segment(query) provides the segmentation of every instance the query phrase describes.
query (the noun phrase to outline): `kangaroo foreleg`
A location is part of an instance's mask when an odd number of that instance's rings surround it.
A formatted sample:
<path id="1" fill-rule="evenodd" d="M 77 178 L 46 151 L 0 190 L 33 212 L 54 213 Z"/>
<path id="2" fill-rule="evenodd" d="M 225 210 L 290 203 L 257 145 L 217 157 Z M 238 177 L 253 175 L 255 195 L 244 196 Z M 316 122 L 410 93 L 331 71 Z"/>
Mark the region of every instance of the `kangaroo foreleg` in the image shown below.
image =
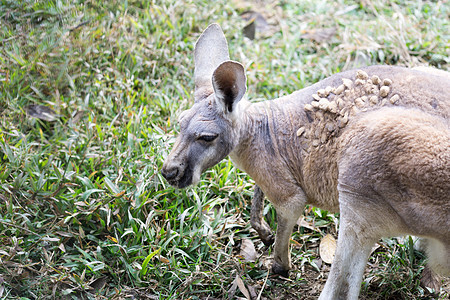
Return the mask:
<path id="1" fill-rule="evenodd" d="M 288 278 L 288 274 L 291 267 L 291 262 L 289 250 L 289 244 L 293 229 L 303 211 L 305 203 L 305 199 L 303 195 L 283 201 L 283 206 L 276 206 L 277 216 L 277 229 L 274 248 L 274 261 L 272 267 L 272 272 Z"/>

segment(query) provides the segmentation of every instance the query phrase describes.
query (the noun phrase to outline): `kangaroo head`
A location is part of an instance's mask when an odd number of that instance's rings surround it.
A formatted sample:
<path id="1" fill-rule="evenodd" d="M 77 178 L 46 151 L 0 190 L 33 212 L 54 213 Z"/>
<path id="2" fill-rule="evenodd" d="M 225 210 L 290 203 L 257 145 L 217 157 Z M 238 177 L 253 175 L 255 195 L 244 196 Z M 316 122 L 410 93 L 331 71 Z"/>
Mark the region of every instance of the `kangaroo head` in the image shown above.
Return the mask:
<path id="1" fill-rule="evenodd" d="M 236 143 L 237 137 L 237 104 L 242 98 L 246 90 L 246 80 L 243 65 L 229 60 L 227 43 L 221 28 L 216 24 L 212 24 L 202 34 L 196 44 L 194 53 L 195 65 L 194 77 L 195 81 L 195 102 L 191 109 L 185 111 L 179 116 L 180 133 L 171 152 L 165 161 L 162 170 L 162 174 L 171 185 L 181 188 L 198 182 L 202 172 L 218 163 L 232 151 Z"/>

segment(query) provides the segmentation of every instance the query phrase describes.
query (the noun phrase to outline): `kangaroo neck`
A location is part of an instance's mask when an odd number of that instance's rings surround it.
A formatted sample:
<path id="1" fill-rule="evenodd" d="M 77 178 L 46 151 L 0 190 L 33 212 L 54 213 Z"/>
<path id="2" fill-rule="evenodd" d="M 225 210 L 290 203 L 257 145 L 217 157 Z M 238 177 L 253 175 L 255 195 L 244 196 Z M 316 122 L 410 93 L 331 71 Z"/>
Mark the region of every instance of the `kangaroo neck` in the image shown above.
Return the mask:
<path id="1" fill-rule="evenodd" d="M 245 171 L 256 180 L 256 178 L 265 172 L 273 172 L 274 167 L 278 169 L 283 168 L 287 170 L 291 168 L 299 169 L 299 159 L 300 143 L 296 143 L 294 139 L 297 139 L 296 132 L 302 121 L 300 116 L 304 114 L 303 105 L 298 105 L 287 99 L 279 99 L 249 104 L 242 107 L 239 118 L 236 122 L 236 133 L 237 143 L 230 156 L 234 163 L 241 169 Z"/>
<path id="2" fill-rule="evenodd" d="M 326 174 L 326 170 L 330 170 L 330 164 L 334 169 L 336 152 L 334 142 L 316 147 L 310 147 L 311 141 L 305 137 L 304 133 L 299 133 L 299 128 L 307 127 L 310 132 L 312 124 L 305 112 L 302 94 L 293 94 L 292 96 L 248 105 L 241 115 L 237 129 L 237 143 L 230 156 L 237 167 L 249 174 L 262 189 L 265 193 L 273 191 L 273 186 L 278 185 L 277 194 L 267 195 L 273 203 L 283 192 L 287 198 L 291 194 L 298 193 L 298 187 L 306 193 L 308 203 L 333 211 L 338 211 L 336 196 L 336 182 L 328 180 L 330 176 Z M 314 193 L 319 189 L 322 193 Z"/>

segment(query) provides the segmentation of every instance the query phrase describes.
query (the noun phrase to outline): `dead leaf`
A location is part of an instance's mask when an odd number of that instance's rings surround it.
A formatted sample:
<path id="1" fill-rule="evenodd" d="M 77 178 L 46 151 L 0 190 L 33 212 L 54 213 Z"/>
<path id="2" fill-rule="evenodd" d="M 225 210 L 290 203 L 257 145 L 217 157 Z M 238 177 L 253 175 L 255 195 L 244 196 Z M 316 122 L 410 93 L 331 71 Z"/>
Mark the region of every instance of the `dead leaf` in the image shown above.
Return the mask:
<path id="1" fill-rule="evenodd" d="M 233 299 L 236 292 L 237 287 L 237 283 L 234 279 L 229 290 L 228 291 L 228 299 Z"/>
<path id="2" fill-rule="evenodd" d="M 84 111 L 78 111 L 78 110 L 73 114 L 72 121 L 71 119 L 72 123 L 72 124 L 76 124 L 83 118 L 85 114 Z"/>
<path id="3" fill-rule="evenodd" d="M 244 283 L 238 274 L 236 274 L 236 276 L 235 280 L 237 285 L 239 289 L 245 297 L 249 300 L 251 299 L 250 296 L 250 295 Z"/>
<path id="4" fill-rule="evenodd" d="M 255 37 L 256 32 L 262 33 L 268 30 L 269 26 L 268 22 L 266 20 L 263 16 L 263 15 L 255 11 L 249 10 L 241 14 L 241 16 L 244 20 L 248 22 L 246 26 L 243 28 L 243 32 L 246 37 L 253 40 Z"/>
<path id="5" fill-rule="evenodd" d="M 122 191 L 114 195 L 115 198 L 119 198 L 123 196 L 125 193 L 125 191 Z"/>
<path id="6" fill-rule="evenodd" d="M 81 238 L 85 238 L 85 233 L 81 226 L 79 226 L 78 230 L 79 228 L 79 234 Z M 117 244 L 117 241 L 116 242 Z"/>
<path id="7" fill-rule="evenodd" d="M 51 122 L 56 120 L 58 116 L 55 111 L 54 112 L 51 108 L 41 105 L 32 104 L 25 107 L 25 109 L 26 113 L 31 117 L 37 118 L 46 121 Z"/>
<path id="8" fill-rule="evenodd" d="M 57 231 L 55 233 L 61 236 L 66 237 L 73 237 L 73 234 L 69 232 Z"/>
<path id="9" fill-rule="evenodd" d="M 243 32 L 244 36 L 252 40 L 255 38 L 256 32 L 256 27 L 255 22 L 250 22 L 243 28 Z"/>
<path id="10" fill-rule="evenodd" d="M 102 277 L 95 279 L 90 285 L 90 287 L 96 291 L 96 292 L 102 290 L 106 284 L 107 282 L 107 277 Z"/>
<path id="11" fill-rule="evenodd" d="M 305 30 L 303 34 L 302 33 L 301 38 L 305 39 L 309 39 L 314 41 L 318 43 L 322 43 L 327 41 L 332 38 L 335 34 L 337 30 L 336 26 L 331 28 L 325 28 L 319 29 Z"/>
<path id="12" fill-rule="evenodd" d="M 371 254 L 377 250 L 377 249 L 381 247 L 382 246 L 378 243 L 376 243 L 372 248 L 370 254 L 371 255 L 373 255 Z"/>
<path id="13" fill-rule="evenodd" d="M 324 237 L 323 237 L 321 241 L 319 246 L 319 250 L 320 256 L 324 262 L 328 264 L 332 264 L 335 254 L 337 245 L 336 240 L 331 234 L 328 234 Z"/>
<path id="14" fill-rule="evenodd" d="M 162 256 L 160 256 L 159 259 L 160 261 L 166 264 L 170 264 L 170 260 Z"/>
<path id="15" fill-rule="evenodd" d="M 252 285 L 248 286 L 248 288 L 251 300 L 252 299 L 256 299 L 258 296 L 257 289 L 257 285 L 253 286 Z"/>
<path id="16" fill-rule="evenodd" d="M 290 243 L 294 244 L 296 248 L 300 248 L 304 245 L 301 244 L 297 241 L 291 238 L 290 241 Z"/>
<path id="17" fill-rule="evenodd" d="M 313 231 L 319 231 L 317 232 L 321 231 L 315 227 L 312 223 L 306 221 L 302 215 L 298 220 L 297 223 L 298 226 L 303 227 L 304 227 Z"/>
<path id="18" fill-rule="evenodd" d="M 240 255 L 243 256 L 245 261 L 247 262 L 251 261 L 255 261 L 257 257 L 257 253 L 254 246 L 253 242 L 249 239 L 242 239 L 241 244 Z"/>
<path id="19" fill-rule="evenodd" d="M 106 236 L 108 239 L 115 243 L 118 243 L 118 240 L 114 237 L 107 235 L 109 236 Z"/>
<path id="20" fill-rule="evenodd" d="M 321 270 L 323 260 L 319 258 L 320 259 L 317 259 L 313 260 L 313 262 L 319 271 L 320 271 L 320 268 Z"/>
<path id="21" fill-rule="evenodd" d="M 42 238 L 43 241 L 55 242 L 59 242 L 60 240 L 59 238 L 55 238 L 47 236 L 47 237 Z"/>

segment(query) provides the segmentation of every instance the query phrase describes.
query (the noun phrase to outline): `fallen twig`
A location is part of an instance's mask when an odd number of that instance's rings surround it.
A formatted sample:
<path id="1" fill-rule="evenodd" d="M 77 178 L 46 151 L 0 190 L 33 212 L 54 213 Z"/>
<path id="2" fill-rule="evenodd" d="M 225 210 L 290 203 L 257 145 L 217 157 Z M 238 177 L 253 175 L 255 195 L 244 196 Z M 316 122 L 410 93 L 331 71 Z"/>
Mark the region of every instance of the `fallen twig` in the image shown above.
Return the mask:
<path id="1" fill-rule="evenodd" d="M 91 21 L 89 20 L 82 22 L 74 27 L 69 29 L 70 32 L 74 31 L 79 28 L 89 23 Z"/>

